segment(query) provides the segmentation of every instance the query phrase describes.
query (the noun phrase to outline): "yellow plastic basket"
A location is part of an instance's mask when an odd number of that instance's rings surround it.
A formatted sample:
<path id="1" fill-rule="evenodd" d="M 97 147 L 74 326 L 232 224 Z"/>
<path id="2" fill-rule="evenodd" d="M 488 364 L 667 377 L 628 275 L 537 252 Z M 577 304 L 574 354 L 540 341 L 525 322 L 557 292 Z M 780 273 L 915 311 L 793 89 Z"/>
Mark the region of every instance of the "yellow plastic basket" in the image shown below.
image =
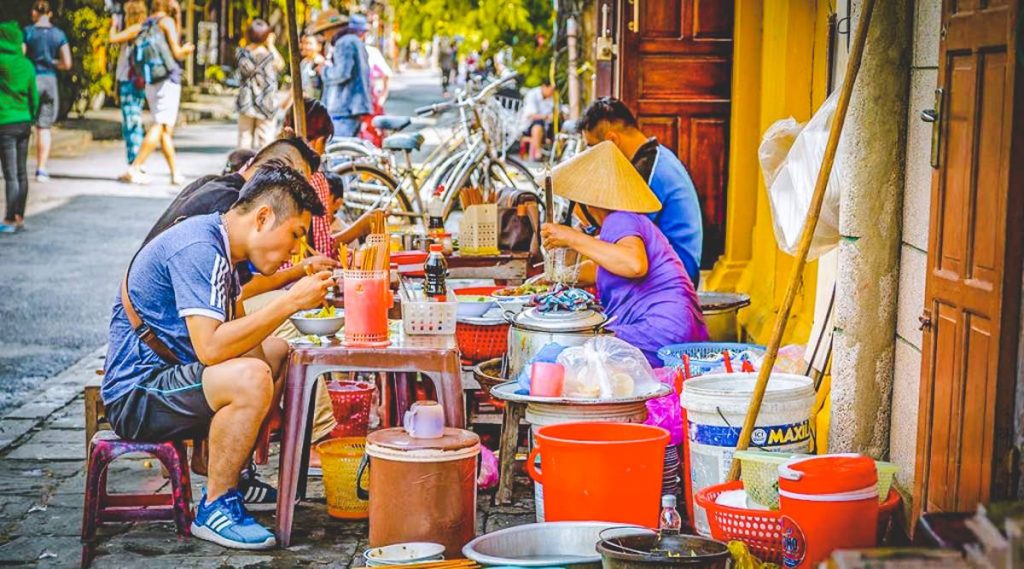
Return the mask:
<path id="1" fill-rule="evenodd" d="M 317 450 L 321 456 L 324 488 L 329 515 L 336 518 L 347 519 L 364 519 L 368 517 L 368 502 L 359 498 L 357 494 L 357 477 L 360 463 L 365 453 L 365 437 L 344 437 L 326 441 L 317 445 Z"/>
<path id="2" fill-rule="evenodd" d="M 813 455 L 769 452 L 759 450 L 735 451 L 734 458 L 741 461 L 741 478 L 748 496 L 752 500 L 773 510 L 777 510 L 779 506 L 778 466 L 792 458 L 798 458 Z M 878 480 L 879 502 L 884 502 L 887 497 L 895 475 L 899 467 L 889 462 L 875 461 L 878 472 Z"/>

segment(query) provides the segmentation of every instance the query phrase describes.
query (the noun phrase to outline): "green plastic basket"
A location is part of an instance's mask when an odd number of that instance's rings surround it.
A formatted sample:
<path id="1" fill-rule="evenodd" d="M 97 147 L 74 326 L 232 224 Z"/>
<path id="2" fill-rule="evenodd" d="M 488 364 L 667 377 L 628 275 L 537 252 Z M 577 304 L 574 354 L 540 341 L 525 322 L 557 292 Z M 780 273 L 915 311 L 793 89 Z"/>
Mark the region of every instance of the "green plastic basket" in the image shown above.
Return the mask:
<path id="1" fill-rule="evenodd" d="M 778 466 L 791 459 L 812 456 L 806 454 L 776 453 L 759 450 L 735 451 L 734 458 L 741 461 L 741 478 L 749 498 L 755 502 L 774 510 L 779 509 L 779 485 Z M 889 493 L 894 477 L 898 470 L 898 466 L 888 462 L 876 461 L 876 466 L 878 470 L 878 480 L 879 502 L 884 502 Z"/>

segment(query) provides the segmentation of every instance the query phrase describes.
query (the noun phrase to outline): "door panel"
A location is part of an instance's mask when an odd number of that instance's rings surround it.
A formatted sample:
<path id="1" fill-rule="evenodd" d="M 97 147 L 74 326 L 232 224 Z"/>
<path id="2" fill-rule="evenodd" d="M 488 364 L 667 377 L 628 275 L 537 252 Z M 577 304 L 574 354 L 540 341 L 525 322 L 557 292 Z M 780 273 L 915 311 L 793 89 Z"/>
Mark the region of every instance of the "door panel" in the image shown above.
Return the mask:
<path id="1" fill-rule="evenodd" d="M 1016 23 L 1019 17 L 1019 4 L 993 1 L 944 0 L 939 82 L 944 94 L 943 114 L 936 125 L 940 138 L 940 164 L 933 177 L 929 248 L 926 283 L 915 511 L 972 511 L 978 503 L 1009 496 L 1013 488 L 1005 461 L 1012 447 L 1013 407 L 1020 306 L 1022 240 L 1021 193 L 1010 190 L 1024 178 L 1024 108 L 1024 80 L 1008 62 L 1016 60 Z"/>
<path id="2" fill-rule="evenodd" d="M 619 96 L 637 116 L 641 129 L 675 151 L 693 178 L 702 207 L 704 230 L 704 247 L 701 266 L 709 269 L 724 248 L 724 229 L 726 206 L 728 131 L 731 95 L 733 3 L 714 0 L 622 0 L 619 11 L 621 42 L 619 69 Z M 633 20 L 635 14 L 638 24 L 635 33 L 625 24 Z"/>

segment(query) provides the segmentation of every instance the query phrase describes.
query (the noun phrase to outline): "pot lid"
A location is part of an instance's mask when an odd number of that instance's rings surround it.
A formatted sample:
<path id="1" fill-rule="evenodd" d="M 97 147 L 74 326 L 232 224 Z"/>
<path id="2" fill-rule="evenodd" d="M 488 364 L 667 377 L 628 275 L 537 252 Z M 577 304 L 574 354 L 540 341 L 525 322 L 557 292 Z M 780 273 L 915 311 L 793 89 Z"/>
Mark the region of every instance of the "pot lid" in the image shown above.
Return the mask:
<path id="1" fill-rule="evenodd" d="M 697 294 L 700 305 L 702 311 L 712 311 L 743 308 L 751 304 L 749 295 L 742 293 L 714 292 L 699 291 Z"/>
<path id="2" fill-rule="evenodd" d="M 412 438 L 403 427 L 396 427 L 376 431 L 368 435 L 367 440 L 368 445 L 372 445 L 393 451 L 403 452 L 426 451 L 457 451 L 469 449 L 479 445 L 480 440 L 478 435 L 468 430 L 446 427 L 443 436 L 439 438 Z"/>
<path id="3" fill-rule="evenodd" d="M 516 327 L 545 332 L 577 332 L 593 330 L 603 325 L 609 319 L 605 314 L 591 309 L 573 312 L 558 311 L 550 312 L 541 312 L 538 307 L 532 307 L 522 312 L 515 317 L 513 322 Z"/>

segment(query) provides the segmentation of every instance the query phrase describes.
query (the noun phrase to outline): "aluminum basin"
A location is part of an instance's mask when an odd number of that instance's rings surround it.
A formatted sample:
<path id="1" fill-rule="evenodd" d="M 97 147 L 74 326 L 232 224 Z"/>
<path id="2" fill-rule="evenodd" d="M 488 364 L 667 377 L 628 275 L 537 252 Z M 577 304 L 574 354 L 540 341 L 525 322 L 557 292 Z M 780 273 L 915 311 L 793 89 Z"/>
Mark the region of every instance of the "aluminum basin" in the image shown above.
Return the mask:
<path id="1" fill-rule="evenodd" d="M 546 522 L 511 527 L 478 537 L 463 547 L 463 554 L 468 558 L 486 566 L 551 567 L 596 568 L 601 567 L 601 557 L 596 548 L 602 530 L 623 526 L 623 524 L 599 522 Z"/>

